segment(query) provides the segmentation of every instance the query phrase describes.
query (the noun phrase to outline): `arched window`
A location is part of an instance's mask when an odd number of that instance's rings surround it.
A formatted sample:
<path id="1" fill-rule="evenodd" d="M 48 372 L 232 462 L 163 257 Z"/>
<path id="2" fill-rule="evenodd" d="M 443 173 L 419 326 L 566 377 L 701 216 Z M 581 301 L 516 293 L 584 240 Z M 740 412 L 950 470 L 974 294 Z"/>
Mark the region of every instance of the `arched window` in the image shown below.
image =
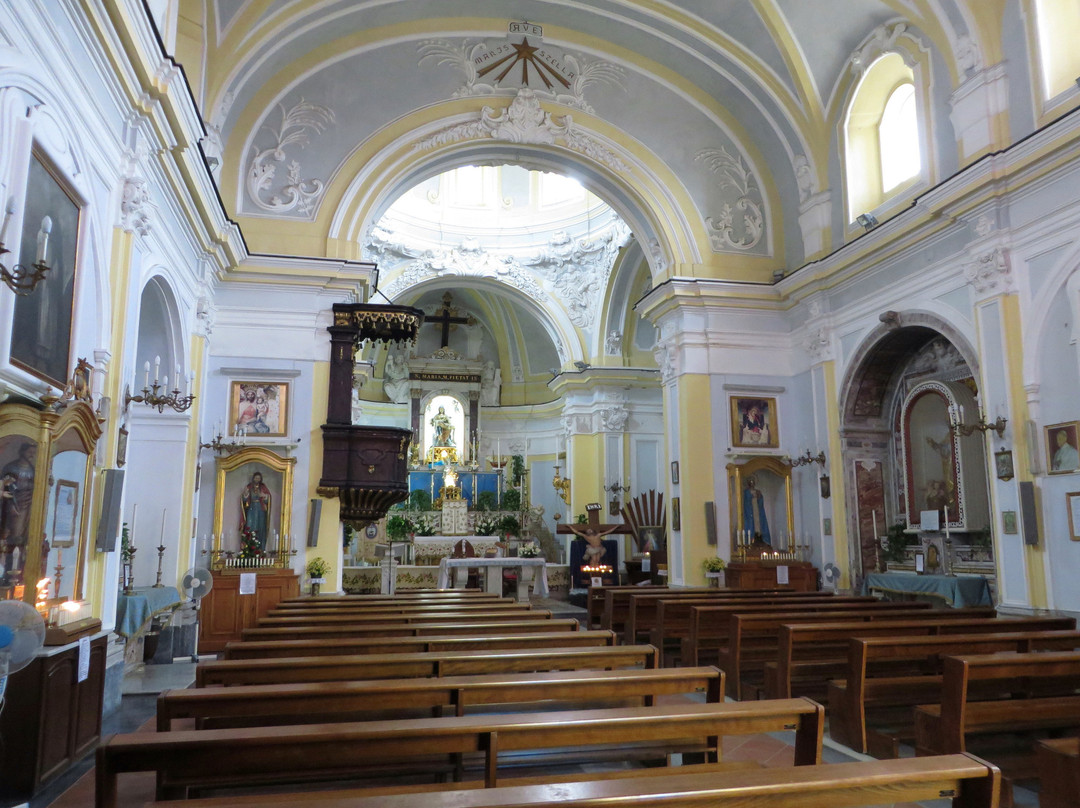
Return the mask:
<path id="1" fill-rule="evenodd" d="M 918 174 L 921 166 L 918 125 L 914 84 L 903 83 L 888 96 L 878 129 L 881 159 L 882 191 L 887 193 L 905 181 Z"/>
<path id="2" fill-rule="evenodd" d="M 865 71 L 856 87 L 847 110 L 844 127 L 845 143 L 844 166 L 849 222 L 853 222 L 859 215 L 873 210 L 911 186 L 914 181 L 924 173 L 923 136 L 914 71 L 897 52 L 880 55 Z"/>
<path id="3" fill-rule="evenodd" d="M 1034 0 L 1040 69 L 1044 99 L 1049 100 L 1072 88 L 1076 79 L 1080 74 L 1080 50 L 1076 43 L 1076 34 L 1080 29 L 1080 4 L 1061 0 Z"/>

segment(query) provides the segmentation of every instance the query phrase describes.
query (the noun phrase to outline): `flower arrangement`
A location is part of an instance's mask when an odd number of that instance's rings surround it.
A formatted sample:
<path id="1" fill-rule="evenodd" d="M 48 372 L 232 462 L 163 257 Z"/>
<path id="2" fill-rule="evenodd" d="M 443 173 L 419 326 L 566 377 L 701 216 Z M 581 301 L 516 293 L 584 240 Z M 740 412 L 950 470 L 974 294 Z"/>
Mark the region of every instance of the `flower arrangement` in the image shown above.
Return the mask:
<path id="1" fill-rule="evenodd" d="M 309 578 L 323 578 L 330 572 L 330 565 L 323 557 L 317 557 L 309 560 L 305 568 Z"/>
<path id="2" fill-rule="evenodd" d="M 255 532 L 251 527 L 245 526 L 241 533 L 239 558 L 255 558 L 261 556 L 263 552 Z"/>
<path id="3" fill-rule="evenodd" d="M 396 514 L 387 518 L 386 527 L 386 533 L 388 538 L 392 541 L 404 541 L 408 534 L 414 532 L 414 527 L 412 521 L 401 515 Z"/>
<path id="4" fill-rule="evenodd" d="M 721 558 L 717 556 L 713 557 L 705 558 L 702 562 L 702 568 L 707 573 L 717 573 L 726 569 L 726 562 Z"/>
<path id="5" fill-rule="evenodd" d="M 533 542 L 528 542 L 519 547 L 518 552 L 518 557 L 531 558 L 539 557 L 542 553 L 542 550 L 539 545 Z"/>

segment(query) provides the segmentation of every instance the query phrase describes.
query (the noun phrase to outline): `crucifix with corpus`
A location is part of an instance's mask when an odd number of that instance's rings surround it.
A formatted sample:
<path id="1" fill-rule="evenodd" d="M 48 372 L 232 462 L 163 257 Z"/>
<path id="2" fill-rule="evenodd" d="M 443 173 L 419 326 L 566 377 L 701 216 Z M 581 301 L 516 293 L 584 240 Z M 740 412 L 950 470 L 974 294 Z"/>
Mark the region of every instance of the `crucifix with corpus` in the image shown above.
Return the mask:
<path id="1" fill-rule="evenodd" d="M 456 316 L 457 310 L 451 306 L 452 297 L 450 292 L 446 292 L 442 298 L 443 304 L 441 309 L 435 314 L 424 316 L 425 323 L 436 323 L 441 325 L 441 337 L 440 348 L 448 348 L 451 325 L 467 325 L 473 322 L 472 316 Z"/>
<path id="2" fill-rule="evenodd" d="M 585 525 L 577 524 L 561 524 L 557 525 L 556 533 L 564 535 L 569 534 L 574 534 L 584 539 L 587 545 L 583 553 L 582 564 L 588 566 L 595 566 L 601 564 L 608 564 L 615 568 L 617 563 L 615 559 L 605 559 L 606 549 L 603 545 L 603 537 L 612 533 L 628 534 L 633 532 L 631 526 L 626 524 L 600 524 L 599 519 L 602 506 L 598 503 L 591 503 L 586 506 L 588 521 Z"/>

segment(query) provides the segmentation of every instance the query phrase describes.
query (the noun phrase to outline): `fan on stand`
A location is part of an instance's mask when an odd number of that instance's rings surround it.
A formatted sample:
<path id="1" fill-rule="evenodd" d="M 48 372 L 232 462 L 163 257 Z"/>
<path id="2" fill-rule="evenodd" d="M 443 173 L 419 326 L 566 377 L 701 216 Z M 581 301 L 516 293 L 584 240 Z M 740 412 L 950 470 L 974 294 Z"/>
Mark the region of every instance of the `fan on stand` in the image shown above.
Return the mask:
<path id="1" fill-rule="evenodd" d="M 43 619 L 33 607 L 21 601 L 6 600 L 0 602 L 0 710 L 3 710 L 4 696 L 8 676 L 22 669 L 28 664 L 43 645 L 45 638 L 45 625 Z"/>
<path id="2" fill-rule="evenodd" d="M 181 586 L 186 597 L 191 599 L 195 612 L 195 636 L 192 662 L 198 662 L 199 622 L 200 600 L 210 592 L 213 586 L 213 577 L 211 572 L 205 568 L 195 567 L 185 573 L 181 582 Z"/>
<path id="3" fill-rule="evenodd" d="M 840 577 L 840 569 L 834 564 L 832 562 L 825 564 L 823 574 L 824 582 L 835 590 L 837 587 L 837 583 Z"/>

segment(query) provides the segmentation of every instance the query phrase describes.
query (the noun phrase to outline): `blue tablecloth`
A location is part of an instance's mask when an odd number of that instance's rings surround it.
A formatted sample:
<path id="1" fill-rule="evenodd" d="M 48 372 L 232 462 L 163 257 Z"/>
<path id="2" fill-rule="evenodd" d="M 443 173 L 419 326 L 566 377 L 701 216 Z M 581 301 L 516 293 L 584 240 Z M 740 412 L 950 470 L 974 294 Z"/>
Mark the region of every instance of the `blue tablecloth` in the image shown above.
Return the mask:
<path id="1" fill-rule="evenodd" d="M 134 636 L 144 629 L 155 616 L 172 610 L 182 602 L 179 591 L 174 587 L 163 586 L 159 588 L 149 587 L 136 588 L 133 595 L 125 595 L 121 592 L 118 596 L 115 633 L 127 638 Z"/>
<path id="2" fill-rule="evenodd" d="M 887 593 L 921 595 L 940 599 L 949 605 L 956 608 L 993 605 L 987 580 L 984 576 L 966 575 L 949 576 L 939 575 L 921 575 L 910 573 L 871 573 L 866 576 L 863 587 L 863 595 L 873 590 Z"/>

